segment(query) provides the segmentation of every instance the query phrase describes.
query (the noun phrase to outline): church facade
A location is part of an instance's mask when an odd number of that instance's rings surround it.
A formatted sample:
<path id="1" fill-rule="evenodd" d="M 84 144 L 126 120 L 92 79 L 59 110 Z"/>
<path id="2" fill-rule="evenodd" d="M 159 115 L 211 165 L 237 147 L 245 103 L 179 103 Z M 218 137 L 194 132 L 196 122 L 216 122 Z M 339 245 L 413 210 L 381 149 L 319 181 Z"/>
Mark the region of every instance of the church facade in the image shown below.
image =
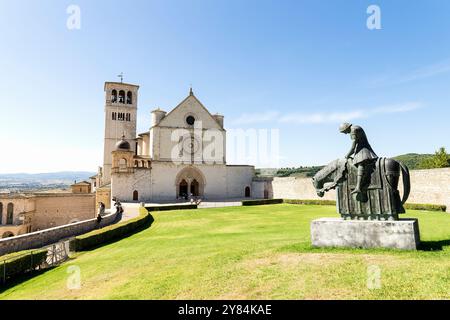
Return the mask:
<path id="1" fill-rule="evenodd" d="M 211 114 L 190 89 L 188 96 L 169 112 L 158 109 L 151 111 L 151 121 L 148 131 L 137 134 L 136 129 L 138 93 L 139 87 L 135 85 L 116 82 L 105 82 L 105 117 L 104 162 L 98 176 L 100 186 L 110 186 L 111 196 L 123 202 L 176 202 L 194 197 L 206 200 L 214 200 L 252 198 L 270 198 L 271 186 L 268 181 L 256 178 L 254 167 L 249 165 L 226 165 L 226 131 L 224 127 L 224 116 L 217 114 Z"/>

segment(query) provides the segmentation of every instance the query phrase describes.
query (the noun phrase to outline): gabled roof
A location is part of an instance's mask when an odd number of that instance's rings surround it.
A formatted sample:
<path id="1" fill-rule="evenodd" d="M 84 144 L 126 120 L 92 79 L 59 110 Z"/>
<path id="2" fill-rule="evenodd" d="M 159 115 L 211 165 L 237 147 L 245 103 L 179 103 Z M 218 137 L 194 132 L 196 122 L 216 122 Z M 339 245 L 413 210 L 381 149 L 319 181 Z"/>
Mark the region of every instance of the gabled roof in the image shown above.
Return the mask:
<path id="1" fill-rule="evenodd" d="M 91 185 L 91 183 L 86 181 L 82 181 L 75 183 L 70 186 L 85 185 Z"/>
<path id="2" fill-rule="evenodd" d="M 200 106 L 202 108 L 206 111 L 206 112 L 214 121 L 221 129 L 222 127 L 218 121 L 216 119 L 202 103 L 194 94 L 191 88 L 189 95 L 184 99 L 174 108 L 164 116 L 164 117 L 159 124 L 155 125 L 158 126 L 162 123 L 174 112 L 182 106 L 188 99 L 192 97 Z"/>

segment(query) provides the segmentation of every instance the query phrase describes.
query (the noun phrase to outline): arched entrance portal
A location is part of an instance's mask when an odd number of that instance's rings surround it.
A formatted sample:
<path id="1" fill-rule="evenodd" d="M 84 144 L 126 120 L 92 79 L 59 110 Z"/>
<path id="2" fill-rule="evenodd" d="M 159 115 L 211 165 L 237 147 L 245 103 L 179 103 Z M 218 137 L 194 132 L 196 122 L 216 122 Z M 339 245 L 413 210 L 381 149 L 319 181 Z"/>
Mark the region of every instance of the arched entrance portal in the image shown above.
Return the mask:
<path id="1" fill-rule="evenodd" d="M 183 179 L 179 184 L 179 191 L 178 193 L 179 197 L 183 198 L 187 198 L 188 196 L 188 183 Z"/>
<path id="2" fill-rule="evenodd" d="M 202 172 L 198 169 L 194 167 L 190 166 L 182 169 L 177 175 L 175 180 L 175 184 L 177 192 L 177 198 L 189 198 L 191 195 L 195 197 L 204 197 L 204 191 L 206 183 L 205 177 Z"/>
<path id="3" fill-rule="evenodd" d="M 197 197 L 198 195 L 199 197 L 199 184 L 197 180 L 195 178 L 191 183 L 191 193 L 192 195 Z"/>

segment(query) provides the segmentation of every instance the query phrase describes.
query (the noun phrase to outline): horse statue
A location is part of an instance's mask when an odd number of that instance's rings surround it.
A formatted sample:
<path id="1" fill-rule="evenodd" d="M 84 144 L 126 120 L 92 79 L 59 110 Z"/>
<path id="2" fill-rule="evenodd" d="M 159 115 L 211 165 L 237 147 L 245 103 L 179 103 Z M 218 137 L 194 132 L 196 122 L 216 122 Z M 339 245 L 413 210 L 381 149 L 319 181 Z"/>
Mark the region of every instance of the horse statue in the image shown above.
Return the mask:
<path id="1" fill-rule="evenodd" d="M 326 192 L 332 189 L 336 189 L 337 193 L 337 200 L 336 204 L 338 213 L 345 219 L 384 220 L 398 220 L 398 215 L 406 212 L 403 205 L 408 198 L 410 191 L 410 177 L 408 168 L 400 162 L 390 158 L 377 158 L 369 167 L 370 170 L 366 173 L 364 178 L 362 192 L 357 194 L 351 194 L 357 183 L 358 171 L 351 158 L 335 160 L 319 171 L 313 178 L 313 184 L 319 197 L 323 197 Z M 398 187 L 400 176 L 401 172 L 403 183 L 403 195 L 401 199 Z"/>

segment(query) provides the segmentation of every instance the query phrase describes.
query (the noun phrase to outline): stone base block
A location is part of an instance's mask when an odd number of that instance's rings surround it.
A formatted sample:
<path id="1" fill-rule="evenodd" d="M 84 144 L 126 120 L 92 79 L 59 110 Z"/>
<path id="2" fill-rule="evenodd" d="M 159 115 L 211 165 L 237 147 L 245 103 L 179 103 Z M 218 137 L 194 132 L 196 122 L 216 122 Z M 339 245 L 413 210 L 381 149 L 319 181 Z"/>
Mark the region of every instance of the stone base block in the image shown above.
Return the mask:
<path id="1" fill-rule="evenodd" d="M 408 250 L 415 250 L 419 247 L 420 239 L 419 228 L 417 219 L 403 219 L 396 221 L 347 220 L 337 218 L 321 218 L 311 221 L 311 237 L 312 245 L 316 247 L 340 247 L 363 248 L 388 248 Z"/>

